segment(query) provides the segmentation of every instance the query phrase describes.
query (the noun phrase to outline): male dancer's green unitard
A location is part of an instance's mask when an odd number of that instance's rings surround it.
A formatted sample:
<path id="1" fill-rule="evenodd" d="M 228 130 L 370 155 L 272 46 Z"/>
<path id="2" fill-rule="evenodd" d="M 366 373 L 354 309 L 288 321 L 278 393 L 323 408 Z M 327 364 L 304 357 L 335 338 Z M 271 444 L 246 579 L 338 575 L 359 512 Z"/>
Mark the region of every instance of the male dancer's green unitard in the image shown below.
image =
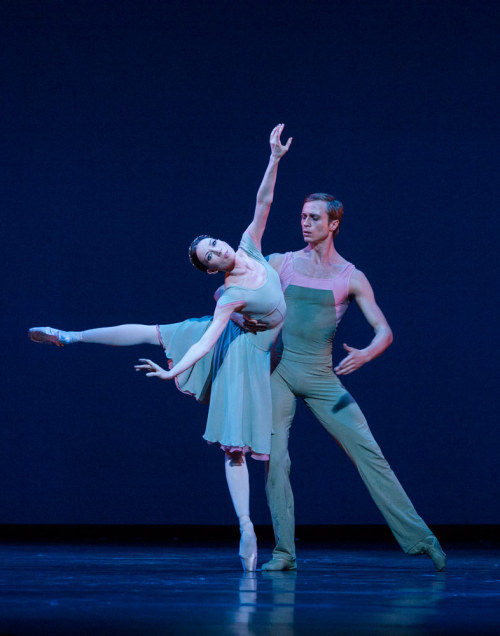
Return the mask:
<path id="1" fill-rule="evenodd" d="M 296 568 L 294 537 L 294 504 L 290 481 L 290 460 L 288 452 L 288 439 L 297 397 L 301 397 L 319 421 L 347 453 L 357 468 L 372 497 L 402 548 L 407 554 L 428 554 L 437 570 L 445 570 L 446 558 L 437 539 L 416 511 L 379 448 L 358 405 L 342 385 L 337 376 L 350 373 L 383 352 L 392 343 L 392 332 L 375 300 L 372 289 L 364 274 L 340 256 L 334 246 L 333 239 L 337 234 L 343 211 L 342 204 L 329 195 L 317 194 L 306 198 L 302 212 L 302 228 L 307 247 L 299 252 L 270 255 L 269 262 L 279 272 L 287 307 L 287 314 L 282 331 L 279 362 L 272 375 L 273 429 L 271 452 L 266 481 L 266 489 L 276 540 L 272 560 L 262 566 L 264 570 L 288 570 Z M 375 336 L 367 348 L 359 350 L 344 345 L 349 355 L 332 371 L 332 340 L 339 322 L 351 299 L 356 300 L 363 314 L 375 331 Z"/>

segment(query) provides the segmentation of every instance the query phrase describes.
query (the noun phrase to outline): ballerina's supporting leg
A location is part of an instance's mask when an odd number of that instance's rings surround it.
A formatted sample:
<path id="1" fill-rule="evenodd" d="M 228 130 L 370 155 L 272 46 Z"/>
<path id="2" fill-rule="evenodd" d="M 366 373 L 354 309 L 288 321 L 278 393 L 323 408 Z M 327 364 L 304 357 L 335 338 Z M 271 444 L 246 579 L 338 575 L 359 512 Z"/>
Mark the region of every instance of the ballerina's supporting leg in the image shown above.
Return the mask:
<path id="1" fill-rule="evenodd" d="M 246 463 L 244 454 L 241 452 L 226 452 L 225 459 L 225 468 L 226 478 L 235 511 L 239 521 L 241 537 L 239 549 L 239 553 L 244 570 L 249 571 L 255 571 L 257 562 L 257 542 L 256 537 L 249 513 L 249 481 L 248 468 Z"/>
<path id="2" fill-rule="evenodd" d="M 102 344 L 114 346 L 128 346 L 144 344 L 160 344 L 155 325 L 127 324 L 117 326 L 100 328 L 81 331 L 65 331 L 56 329 L 49 327 L 39 327 L 30 329 L 28 333 L 31 340 L 38 342 L 53 344 L 61 346 L 78 342 Z"/>

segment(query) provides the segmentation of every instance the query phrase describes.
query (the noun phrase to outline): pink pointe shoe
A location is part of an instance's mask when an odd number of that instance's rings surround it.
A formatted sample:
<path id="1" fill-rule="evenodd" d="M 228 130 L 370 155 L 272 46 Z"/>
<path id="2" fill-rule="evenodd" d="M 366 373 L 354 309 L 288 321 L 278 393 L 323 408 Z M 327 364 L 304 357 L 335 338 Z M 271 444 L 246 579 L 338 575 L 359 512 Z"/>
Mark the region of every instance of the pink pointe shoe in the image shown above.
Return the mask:
<path id="1" fill-rule="evenodd" d="M 76 342 L 78 339 L 74 332 L 68 332 L 48 327 L 34 327 L 36 328 L 29 328 L 28 335 L 31 340 L 35 342 L 49 344 L 54 344 L 58 346 L 62 346 Z"/>
<path id="2" fill-rule="evenodd" d="M 247 522 L 240 528 L 241 532 L 241 537 L 239 549 L 239 554 L 244 571 L 251 572 L 255 572 L 257 565 L 257 541 L 252 522 Z"/>

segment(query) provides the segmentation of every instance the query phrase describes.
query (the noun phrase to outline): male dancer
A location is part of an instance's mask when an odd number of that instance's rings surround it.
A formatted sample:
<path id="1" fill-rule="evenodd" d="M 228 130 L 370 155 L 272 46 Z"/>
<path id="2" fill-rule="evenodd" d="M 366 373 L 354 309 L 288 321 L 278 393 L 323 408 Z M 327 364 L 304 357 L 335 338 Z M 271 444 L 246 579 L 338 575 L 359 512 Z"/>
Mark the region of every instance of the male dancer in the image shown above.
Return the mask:
<path id="1" fill-rule="evenodd" d="M 290 462 L 288 451 L 288 437 L 295 410 L 296 398 L 301 397 L 319 421 L 346 452 L 357 468 L 372 497 L 402 548 L 408 554 L 428 554 L 438 571 L 445 570 L 446 558 L 437 539 L 416 511 L 381 452 L 358 405 L 342 385 L 337 376 L 351 373 L 382 353 L 392 343 L 392 332 L 374 297 L 372 288 L 365 275 L 342 257 L 335 249 L 334 242 L 343 216 L 343 206 L 330 195 L 320 193 L 308 196 L 304 202 L 301 218 L 302 231 L 307 247 L 296 252 L 270 255 L 269 262 L 279 272 L 287 306 L 287 314 L 281 335 L 282 340 L 280 361 L 271 378 L 273 409 L 273 431 L 270 460 L 266 478 L 266 490 L 276 541 L 272 560 L 262 566 L 263 570 L 296 570 L 294 538 L 294 505 L 289 476 Z M 360 350 L 344 345 L 348 354 L 332 372 L 332 341 L 337 326 L 351 299 L 356 300 L 364 316 L 375 332 L 374 338 L 366 348 Z"/>

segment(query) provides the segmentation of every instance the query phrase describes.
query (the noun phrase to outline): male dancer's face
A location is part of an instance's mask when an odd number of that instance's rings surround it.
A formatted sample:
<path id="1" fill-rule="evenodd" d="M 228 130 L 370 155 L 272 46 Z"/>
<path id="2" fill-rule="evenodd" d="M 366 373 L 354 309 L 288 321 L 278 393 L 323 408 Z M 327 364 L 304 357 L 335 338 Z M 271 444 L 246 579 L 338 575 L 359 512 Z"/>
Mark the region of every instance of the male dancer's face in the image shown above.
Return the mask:
<path id="1" fill-rule="evenodd" d="M 327 211 L 327 204 L 323 201 L 311 201 L 304 204 L 301 215 L 301 223 L 303 236 L 305 243 L 317 243 L 325 240 L 329 238 L 331 230 L 336 227 L 337 221 L 329 222 Z"/>

